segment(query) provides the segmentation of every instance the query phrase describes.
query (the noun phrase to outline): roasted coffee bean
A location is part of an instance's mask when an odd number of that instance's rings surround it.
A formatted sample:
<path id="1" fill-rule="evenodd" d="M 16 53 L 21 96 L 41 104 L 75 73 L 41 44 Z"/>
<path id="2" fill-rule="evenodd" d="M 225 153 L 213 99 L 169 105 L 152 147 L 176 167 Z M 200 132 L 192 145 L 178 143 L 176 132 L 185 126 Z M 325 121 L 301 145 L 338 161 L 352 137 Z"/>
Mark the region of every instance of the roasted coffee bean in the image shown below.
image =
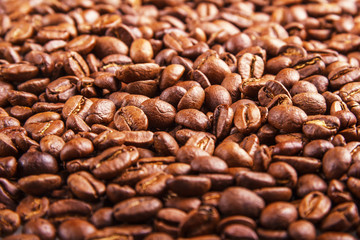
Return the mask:
<path id="1" fill-rule="evenodd" d="M 351 162 L 351 155 L 349 151 L 346 148 L 342 147 L 334 147 L 326 152 L 323 158 L 323 174 L 324 172 L 326 178 L 329 179 L 339 178 L 347 171 L 350 166 Z"/>
<path id="2" fill-rule="evenodd" d="M 50 205 L 49 199 L 45 197 L 39 198 L 34 197 L 30 196 L 28 196 L 21 200 L 21 201 L 18 206 L 17 205 L 16 211 L 19 215 L 23 221 L 27 221 L 31 219 L 34 219 L 44 217 L 49 209 L 49 203 Z"/>
<path id="3" fill-rule="evenodd" d="M 264 67 L 264 62 L 262 58 L 257 55 L 254 55 L 250 53 L 244 53 L 238 60 L 238 69 L 239 73 L 243 79 L 254 78 L 259 78 L 263 75 Z"/>
<path id="4" fill-rule="evenodd" d="M 231 187 L 224 190 L 219 201 L 219 209 L 222 214 L 227 215 L 242 215 L 254 218 L 258 217 L 265 206 L 265 204 L 262 198 L 258 196 L 253 192 L 245 188 L 239 187 Z"/>
<path id="5" fill-rule="evenodd" d="M 18 229 L 21 223 L 20 217 L 17 213 L 12 211 L 8 209 L 2 209 L 4 210 L 0 210 L 0 219 L 2 223 L 1 226 L 0 231 L 1 229 L 0 234 L 3 238 L 4 237 L 13 233 Z"/>
<path id="6" fill-rule="evenodd" d="M 23 233 L 26 234 L 33 234 L 37 236 L 41 239 L 46 239 L 48 240 L 55 239 L 56 235 L 56 230 L 54 226 L 48 220 L 41 218 L 34 218 L 29 221 L 24 225 L 23 229 Z"/>
<path id="7" fill-rule="evenodd" d="M 260 109 L 254 104 L 250 103 L 238 106 L 234 114 L 234 124 L 240 133 L 244 134 L 248 134 L 255 131 L 260 127 L 261 123 L 261 114 Z"/>
<path id="8" fill-rule="evenodd" d="M 288 232 L 290 237 L 294 239 L 315 239 L 316 237 L 316 231 L 315 227 L 311 222 L 304 220 L 300 220 L 293 222 L 289 225 Z"/>
<path id="9" fill-rule="evenodd" d="M 205 89 L 205 106 L 207 106 L 210 111 L 214 111 L 217 106 L 222 104 L 226 104 L 230 106 L 232 103 L 231 97 L 229 91 L 228 93 L 227 89 L 220 85 L 212 85 Z"/>
<path id="10" fill-rule="evenodd" d="M 83 200 L 88 201 L 93 201 L 99 199 L 103 194 L 104 196 L 106 188 L 105 186 L 102 182 L 96 179 L 90 174 L 89 173 L 84 171 L 80 171 L 72 174 L 68 177 L 67 182 L 70 189 L 74 194 L 74 195 Z"/>
<path id="11" fill-rule="evenodd" d="M 177 176 L 166 181 L 167 188 L 171 190 L 181 196 L 187 197 L 196 196 L 200 196 L 211 189 L 211 182 L 208 178 L 199 176 L 183 175 L 185 176 Z"/>
<path id="12" fill-rule="evenodd" d="M 307 120 L 307 116 L 305 112 L 299 108 L 294 106 L 290 106 L 280 105 L 274 107 L 270 109 L 269 113 L 268 118 L 269 123 L 276 128 L 287 132 L 294 132 L 299 131 L 303 123 Z"/>
<path id="13" fill-rule="evenodd" d="M 135 147 L 119 146 L 121 147 L 113 147 L 106 150 L 101 153 L 97 156 L 91 159 L 90 165 L 90 169 L 93 174 L 96 178 L 105 179 L 109 179 L 114 178 L 118 174 L 124 170 L 137 160 L 139 156 L 139 154 Z"/>
<path id="14" fill-rule="evenodd" d="M 25 177 L 23 177 L 18 180 L 19 188 L 24 192 L 28 194 L 38 196 L 55 189 L 60 187 L 62 182 L 62 180 L 60 176 L 53 174 L 47 174 L 43 173 L 45 174 L 34 175 L 30 175 Z"/>
<path id="15" fill-rule="evenodd" d="M 331 202 L 329 198 L 327 196 L 320 192 L 315 191 L 306 195 L 301 201 L 299 205 L 299 209 L 298 209 L 300 217 L 313 223 L 319 222 L 320 221 L 329 213 L 331 206 Z"/>
<path id="16" fill-rule="evenodd" d="M 34 175 L 44 173 L 49 173 L 53 174 L 57 173 L 59 168 L 56 159 L 52 156 L 50 154 L 36 151 L 28 151 L 19 158 L 18 163 L 18 173 L 22 176 Z"/>
<path id="17" fill-rule="evenodd" d="M 149 127 L 155 129 L 165 129 L 169 127 L 174 123 L 175 119 L 176 111 L 174 107 L 168 103 L 164 101 L 155 99 L 149 99 L 145 101 L 144 101 L 141 106 L 141 110 L 145 113 L 148 119 L 149 123 Z"/>
<path id="18" fill-rule="evenodd" d="M 302 130 L 306 137 L 310 138 L 308 139 L 328 138 L 335 135 L 340 127 L 340 121 L 337 117 L 333 116 L 319 115 L 315 115 L 313 116 L 308 116 L 307 120 L 303 123 Z"/>
<path id="19" fill-rule="evenodd" d="M 84 220 L 78 219 L 71 219 L 62 223 L 58 228 L 58 234 L 60 238 L 65 240 L 70 239 L 84 239 L 88 236 L 92 234 L 96 231 L 96 228 L 90 223 Z"/>
<path id="20" fill-rule="evenodd" d="M 85 120 L 87 124 L 91 125 L 96 124 L 106 124 L 110 123 L 113 119 L 116 108 L 114 103 L 110 100 L 104 99 L 100 99 L 93 103 L 89 109 Z"/>
<path id="21" fill-rule="evenodd" d="M 206 130 L 210 128 L 210 123 L 209 119 L 205 114 L 200 111 L 196 109 L 183 109 L 176 113 L 175 118 L 175 123 L 176 123 L 185 127 L 188 128 L 192 129 L 196 131 L 202 131 Z"/>
<path id="22" fill-rule="evenodd" d="M 215 150 L 214 155 L 221 158 L 222 159 L 226 162 L 229 167 L 252 167 L 253 165 L 253 160 L 249 154 L 242 148 L 236 143 L 231 141 L 227 141 L 220 144 Z"/>
<path id="23" fill-rule="evenodd" d="M 14 176 L 17 170 L 17 161 L 15 157 L 9 156 L 10 157 L 6 157 L 0 158 L 0 177 L 4 178 L 9 179 L 13 176 Z"/>
<path id="24" fill-rule="evenodd" d="M 60 159 L 63 161 L 68 161 L 76 158 L 80 158 L 89 156 L 94 150 L 94 147 L 91 141 L 85 138 L 75 138 L 65 143 L 60 153 Z"/>
<path id="25" fill-rule="evenodd" d="M 172 156 L 176 155 L 177 151 L 179 150 L 179 146 L 175 139 L 169 134 L 165 132 L 157 132 L 153 134 L 154 142 L 154 147 L 157 153 L 158 153 L 165 156 L 174 155 Z"/>
<path id="26" fill-rule="evenodd" d="M 163 207 L 161 201 L 156 198 L 152 197 L 135 197 L 130 199 L 122 201 L 114 206 L 113 210 L 115 219 L 119 221 L 135 223 L 144 222 L 152 217 L 156 216 L 157 212 Z"/>
<path id="27" fill-rule="evenodd" d="M 348 230 L 358 223 L 359 219 L 358 210 L 357 206 L 354 203 L 350 202 L 348 203 L 343 203 L 338 205 L 334 208 L 333 208 L 329 214 L 323 221 L 321 227 L 322 230 L 327 231 L 346 231 Z"/>
<path id="28" fill-rule="evenodd" d="M 188 213 L 188 215 L 182 221 L 179 227 L 180 236 L 185 237 L 191 237 L 208 234 L 215 232 L 216 225 L 219 221 L 220 217 L 218 212 L 215 207 L 207 206 L 200 206 L 199 209 L 194 210 Z"/>
<path id="29" fill-rule="evenodd" d="M 289 225 L 297 219 L 298 215 L 296 207 L 290 203 L 284 202 L 275 202 L 266 206 L 261 213 L 260 220 L 261 225 L 268 229 L 287 229 Z"/>

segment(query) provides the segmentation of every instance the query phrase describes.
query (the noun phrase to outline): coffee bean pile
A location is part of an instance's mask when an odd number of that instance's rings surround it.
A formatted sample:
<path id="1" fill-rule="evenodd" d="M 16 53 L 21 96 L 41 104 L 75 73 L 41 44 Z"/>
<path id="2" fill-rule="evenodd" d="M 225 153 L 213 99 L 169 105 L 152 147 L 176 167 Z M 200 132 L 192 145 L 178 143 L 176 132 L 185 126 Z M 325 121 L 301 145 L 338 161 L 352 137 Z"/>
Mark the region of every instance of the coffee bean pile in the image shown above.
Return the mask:
<path id="1" fill-rule="evenodd" d="M 234 239 L 261 240 L 353 240 L 360 236 L 360 2 L 353 0 L 58 0 L 2 0 L 0 4 L 0 238 L 7 240 L 167 240 L 176 239 L 207 240 Z"/>

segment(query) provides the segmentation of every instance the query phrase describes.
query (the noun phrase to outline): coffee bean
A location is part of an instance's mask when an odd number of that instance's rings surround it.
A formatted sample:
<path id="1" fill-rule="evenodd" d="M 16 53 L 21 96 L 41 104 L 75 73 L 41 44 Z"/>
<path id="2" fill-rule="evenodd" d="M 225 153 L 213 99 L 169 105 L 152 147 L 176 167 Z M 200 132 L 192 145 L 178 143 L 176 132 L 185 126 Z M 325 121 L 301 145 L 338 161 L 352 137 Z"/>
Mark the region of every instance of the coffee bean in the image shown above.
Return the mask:
<path id="1" fill-rule="evenodd" d="M 263 199 L 258 196 L 253 192 L 245 188 L 239 187 L 230 187 L 223 192 L 219 202 L 219 208 L 221 213 L 225 215 L 242 215 L 254 218 L 259 217 L 260 213 L 265 206 Z"/>
<path id="2" fill-rule="evenodd" d="M 124 222 L 130 222 L 134 223 L 139 222 L 144 222 L 149 219 L 155 216 L 162 207 L 161 201 L 156 198 L 152 197 L 135 197 L 121 202 L 115 205 L 113 209 L 114 213 L 113 213 L 116 220 Z"/>

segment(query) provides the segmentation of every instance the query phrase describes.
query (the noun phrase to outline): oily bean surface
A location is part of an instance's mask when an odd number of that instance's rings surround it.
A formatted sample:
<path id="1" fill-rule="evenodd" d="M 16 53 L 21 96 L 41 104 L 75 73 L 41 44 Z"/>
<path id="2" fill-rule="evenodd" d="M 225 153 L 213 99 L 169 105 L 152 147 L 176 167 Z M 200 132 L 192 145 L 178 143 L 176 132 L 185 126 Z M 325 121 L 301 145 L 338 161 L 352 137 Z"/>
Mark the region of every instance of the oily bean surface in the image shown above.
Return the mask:
<path id="1" fill-rule="evenodd" d="M 359 201 L 360 190 L 360 2 L 344 0 L 308 1 L 262 0 L 241 1 L 201 0 L 192 1 L 156 0 L 69 1 L 63 0 L 41 1 L 11 0 L 0 3 L 0 238 L 5 240 L 24 239 L 44 240 L 87 239 L 167 240 L 272 239 L 360 239 Z"/>

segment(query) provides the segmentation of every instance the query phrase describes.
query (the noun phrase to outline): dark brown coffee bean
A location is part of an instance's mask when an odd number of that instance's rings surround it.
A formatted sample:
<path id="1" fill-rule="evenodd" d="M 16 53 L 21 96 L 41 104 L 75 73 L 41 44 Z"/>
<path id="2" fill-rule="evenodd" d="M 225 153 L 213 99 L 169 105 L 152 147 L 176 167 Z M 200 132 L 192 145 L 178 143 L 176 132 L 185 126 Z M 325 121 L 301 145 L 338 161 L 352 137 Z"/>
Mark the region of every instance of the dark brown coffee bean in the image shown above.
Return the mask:
<path id="1" fill-rule="evenodd" d="M 308 116 L 307 120 L 303 123 L 302 129 L 305 136 L 311 139 L 323 138 L 327 138 L 332 136 L 336 134 L 340 126 L 340 122 L 338 118 L 334 116 L 318 115 L 314 115 L 316 116 Z"/>
<path id="2" fill-rule="evenodd" d="M 332 143 L 328 141 L 320 139 L 318 139 L 316 140 L 310 141 L 309 143 L 305 145 L 303 151 L 303 155 L 307 157 L 312 157 L 321 159 L 326 152 L 330 149 L 334 147 Z"/>
<path id="3" fill-rule="evenodd" d="M 208 234 L 215 232 L 216 225 L 219 222 L 220 216 L 216 208 L 209 206 L 200 206 L 199 209 L 194 210 L 189 213 L 182 221 L 179 227 L 180 229 L 180 236 L 187 237 L 191 237 Z"/>
<path id="4" fill-rule="evenodd" d="M 18 151 L 16 147 L 10 138 L 6 135 L 2 133 L 0 133 L 0 156 L 3 157 L 8 156 L 12 156 L 17 155 Z"/>
<path id="5" fill-rule="evenodd" d="M 293 222 L 289 225 L 288 232 L 290 237 L 294 239 L 315 239 L 316 237 L 316 231 L 315 226 L 311 223 L 305 220 L 298 220 Z"/>
<path id="6" fill-rule="evenodd" d="M 18 163 L 18 173 L 22 176 L 34 175 L 44 173 L 49 173 L 53 174 L 57 173 L 59 168 L 56 159 L 52 156 L 50 154 L 36 151 L 28 151 L 19 158 Z"/>
<path id="7" fill-rule="evenodd" d="M 187 92 L 183 94 L 178 102 L 177 107 L 178 110 L 193 108 L 198 110 L 202 107 L 205 100 L 205 92 L 202 87 L 196 85 L 187 90 Z M 180 89 L 179 94 L 182 94 L 182 92 Z"/>
<path id="8" fill-rule="evenodd" d="M 67 219 L 70 219 L 75 217 L 82 218 L 90 216 L 92 209 L 91 205 L 88 204 L 82 201 L 74 199 L 62 199 L 54 202 L 49 206 L 48 217 L 50 221 L 54 223 L 58 223 L 62 222 Z"/>
<path id="9" fill-rule="evenodd" d="M 195 196 L 199 196 L 203 194 L 209 190 L 211 186 L 211 182 L 208 178 L 204 177 L 187 175 L 188 176 L 177 176 L 173 178 L 166 181 L 167 188 L 173 191 L 181 196 L 188 197 Z"/>
<path id="10" fill-rule="evenodd" d="M 325 193 L 327 189 L 327 185 L 325 181 L 317 175 L 313 174 L 306 174 L 299 177 L 297 185 L 297 190 L 296 192 L 299 197 L 303 197 L 309 193 L 313 191 L 317 191 Z"/>
<path id="11" fill-rule="evenodd" d="M 141 64 L 136 64 L 120 66 L 122 67 L 116 71 L 116 77 L 122 82 L 129 83 L 138 81 L 143 80 L 155 79 L 160 73 L 160 66 L 156 64 L 152 63 L 145 63 Z"/>
<path id="12" fill-rule="evenodd" d="M 17 205 L 16 211 L 19 215 L 23 221 L 27 221 L 31 219 L 35 219 L 43 217 L 46 215 L 49 208 L 49 203 L 50 205 L 49 199 L 45 197 L 39 198 L 34 197 L 30 196 L 28 196 L 21 200 L 21 201 L 18 206 Z"/>
<path id="13" fill-rule="evenodd" d="M 329 214 L 322 222 L 321 229 L 325 231 L 347 231 L 355 225 L 356 225 L 359 220 L 358 210 L 357 206 L 354 203 L 351 202 L 347 203 L 343 203 L 338 205 L 334 208 L 333 208 Z"/>
<path id="14" fill-rule="evenodd" d="M 23 229 L 23 233 L 28 234 L 33 234 L 37 236 L 41 239 L 48 240 L 52 240 L 56 238 L 56 230 L 54 226 L 47 220 L 43 218 L 34 218 L 29 221 L 24 225 Z"/>
<path id="15" fill-rule="evenodd" d="M 265 206 L 263 199 L 258 196 L 253 192 L 245 188 L 239 187 L 230 187 L 223 192 L 221 197 L 219 201 L 219 208 L 221 213 L 225 215 L 242 215 L 254 218 L 259 217 L 260 213 Z"/>
<path id="16" fill-rule="evenodd" d="M 157 172 L 159 173 L 154 173 L 138 182 L 135 187 L 137 194 L 142 195 L 159 196 L 165 192 L 167 179 L 173 178 L 172 177 L 172 175 L 163 173 L 164 172 Z"/>
<path id="17" fill-rule="evenodd" d="M 9 179 L 13 176 L 14 176 L 17 170 L 17 161 L 15 157 L 9 156 L 10 157 L 6 157 L 0 158 L 0 177 L 4 178 Z"/>
<path id="18" fill-rule="evenodd" d="M 174 123 L 176 111 L 174 107 L 168 103 L 164 101 L 155 99 L 148 99 L 142 103 L 141 108 L 143 110 L 147 117 L 149 122 L 149 127 L 155 129 L 165 129 L 169 127 Z"/>
<path id="19" fill-rule="evenodd" d="M 293 188 L 296 186 L 297 182 L 298 179 L 296 170 L 290 165 L 284 162 L 276 162 L 270 164 L 268 169 L 267 172 L 275 178 L 277 185 Z"/>
<path id="20" fill-rule="evenodd" d="M 91 141 L 85 138 L 74 138 L 66 143 L 62 149 L 60 153 L 60 157 L 62 161 L 68 161 L 76 158 L 80 158 L 88 156 L 95 150 Z"/>
<path id="21" fill-rule="evenodd" d="M 287 229 L 289 225 L 297 219 L 298 215 L 297 211 L 295 207 L 295 206 L 290 203 L 284 202 L 275 202 L 266 206 L 261 213 L 260 220 L 261 225 L 268 229 Z"/>
<path id="22" fill-rule="evenodd" d="M 239 73 L 243 79 L 254 78 L 259 78 L 263 75 L 264 69 L 264 62 L 262 58 L 257 55 L 254 55 L 250 53 L 244 53 L 238 60 L 238 69 Z"/>
<path id="23" fill-rule="evenodd" d="M 208 118 L 205 114 L 198 110 L 194 109 L 184 109 L 175 114 L 175 121 L 176 123 L 185 127 L 188 128 L 198 131 L 203 131 L 210 128 L 210 122 Z"/>
<path id="24" fill-rule="evenodd" d="M 320 160 L 316 158 L 307 157 L 295 156 L 275 155 L 273 157 L 273 161 L 279 161 L 284 162 L 290 165 L 300 174 L 311 173 L 315 173 L 317 172 L 321 169 L 322 165 Z"/>
<path id="25" fill-rule="evenodd" d="M 130 147 L 124 146 L 114 147 L 107 149 L 101 153 L 97 156 L 91 159 L 90 165 L 90 169 L 93 174 L 96 178 L 105 179 L 109 179 L 113 178 L 138 159 L 139 154 L 135 147 L 129 146 Z"/>
<path id="26" fill-rule="evenodd" d="M 294 106 L 290 106 L 280 105 L 274 107 L 270 109 L 268 117 L 268 120 L 271 125 L 280 130 L 282 130 L 286 132 L 294 132 L 299 131 L 303 123 L 307 120 L 307 116 L 305 112 L 299 108 Z"/>
<path id="27" fill-rule="evenodd" d="M 350 166 L 351 162 L 351 155 L 349 151 L 346 148 L 342 147 L 334 147 L 326 152 L 323 158 L 323 171 L 325 175 L 325 177 L 329 179 L 339 178 L 347 171 Z"/>
<path id="28" fill-rule="evenodd" d="M 241 171 L 235 176 L 236 180 L 236 184 L 239 186 L 244 187 L 248 189 L 254 189 L 266 187 L 272 187 L 276 185 L 276 181 L 275 180 L 270 174 L 266 173 L 247 171 Z"/>
<path id="29" fill-rule="evenodd" d="M 77 95 L 70 98 L 66 101 L 64 106 L 62 110 L 62 116 L 66 119 L 72 114 L 76 114 L 80 116 L 83 120 L 86 117 L 90 108 L 93 103 L 91 100 L 84 97 L 80 95 Z"/>
<path id="30" fill-rule="evenodd" d="M 248 134 L 255 131 L 260 127 L 261 121 L 261 114 L 259 108 L 254 104 L 250 103 L 238 106 L 235 112 L 234 117 L 234 124 L 240 133 L 244 134 Z"/>
<path id="31" fill-rule="evenodd" d="M 148 119 L 144 112 L 139 108 L 134 106 L 128 106 L 124 107 L 121 107 L 115 114 L 114 119 L 114 123 L 117 129 L 121 131 L 125 130 L 127 131 L 131 130 L 136 131 L 143 130 L 147 130 L 148 124 Z"/>
<path id="32" fill-rule="evenodd" d="M 8 209 L 2 209 L 4 210 L 0 210 L 0 219 L 2 223 L 0 229 L 0 234 L 3 238 L 4 237 L 13 233 L 20 227 L 21 221 L 19 215 L 15 212 L 12 211 Z"/>
<path id="33" fill-rule="evenodd" d="M 107 36 L 103 36 L 101 37 L 97 37 L 96 39 L 96 43 L 94 47 L 93 51 L 96 56 L 101 59 L 109 55 L 114 54 L 120 54 L 127 55 L 129 50 L 128 46 L 124 44 L 121 40 L 114 37 Z"/>
<path id="34" fill-rule="evenodd" d="M 165 132 L 155 132 L 153 138 L 154 136 L 154 147 L 157 153 L 161 154 L 161 155 L 166 156 L 173 155 L 174 157 L 179 149 L 178 143 L 176 141 L 171 135 Z"/>
<path id="35" fill-rule="evenodd" d="M 331 202 L 329 198 L 327 196 L 320 192 L 315 191 L 306 195 L 301 201 L 299 207 L 299 213 L 300 217 L 313 223 L 319 222 L 320 221 L 327 215 L 330 210 L 331 206 Z"/>
<path id="36" fill-rule="evenodd" d="M 81 171 L 70 175 L 67 180 L 67 183 L 70 189 L 74 194 L 74 195 L 83 200 L 88 201 L 93 201 L 98 199 L 103 195 L 105 194 L 105 185 L 100 181 L 96 179 L 90 174 L 84 171 Z"/>
<path id="37" fill-rule="evenodd" d="M 106 99 L 100 99 L 98 100 L 92 104 L 88 111 L 86 119 L 85 118 L 86 123 L 90 125 L 95 124 L 106 124 L 110 123 L 113 119 L 116 108 L 114 103 L 110 100 Z"/>
<path id="38" fill-rule="evenodd" d="M 92 215 L 90 220 L 93 225 L 97 228 L 102 228 L 113 225 L 114 221 L 112 208 L 108 207 L 103 207 L 94 212 L 94 214 Z"/>
<path id="39" fill-rule="evenodd" d="M 293 96 L 292 100 L 294 105 L 300 108 L 305 111 L 305 113 L 309 115 L 324 114 L 326 111 L 326 103 L 325 99 L 321 94 L 317 93 L 301 93 Z"/>
<path id="40" fill-rule="evenodd" d="M 92 35 L 81 35 L 68 42 L 65 48 L 66 50 L 71 51 L 77 52 L 80 54 L 84 55 L 90 53 L 94 47 L 96 43 L 96 37 Z"/>
<path id="41" fill-rule="evenodd" d="M 226 162 L 229 167 L 252 167 L 253 165 L 253 160 L 249 154 L 242 148 L 236 143 L 231 141 L 227 141 L 220 144 L 215 150 L 214 155 L 221 158 L 222 159 Z"/>
<path id="42" fill-rule="evenodd" d="M 130 199 L 122 201 L 114 206 L 113 210 L 115 219 L 119 221 L 136 223 L 139 222 L 144 222 L 149 219 L 155 216 L 162 207 L 161 201 L 156 198 L 152 197 L 135 197 Z"/>
<path id="43" fill-rule="evenodd" d="M 38 175 L 31 175 L 21 178 L 18 180 L 19 188 L 24 192 L 31 195 L 35 195 L 38 196 L 55 189 L 60 187 L 62 182 L 61 177 L 57 175 L 51 174 L 40 174 Z"/>
<path id="44" fill-rule="evenodd" d="M 220 85 L 212 85 L 205 89 L 205 106 L 207 106 L 210 111 L 214 111 L 217 106 L 222 104 L 226 104 L 230 106 L 232 103 L 231 97 L 229 92 L 225 88 Z"/>
<path id="45" fill-rule="evenodd" d="M 96 231 L 96 228 L 90 223 L 84 220 L 78 219 L 72 219 L 64 222 L 59 226 L 58 230 L 58 234 L 61 240 L 76 239 L 84 239 L 88 236 L 92 234 Z"/>

